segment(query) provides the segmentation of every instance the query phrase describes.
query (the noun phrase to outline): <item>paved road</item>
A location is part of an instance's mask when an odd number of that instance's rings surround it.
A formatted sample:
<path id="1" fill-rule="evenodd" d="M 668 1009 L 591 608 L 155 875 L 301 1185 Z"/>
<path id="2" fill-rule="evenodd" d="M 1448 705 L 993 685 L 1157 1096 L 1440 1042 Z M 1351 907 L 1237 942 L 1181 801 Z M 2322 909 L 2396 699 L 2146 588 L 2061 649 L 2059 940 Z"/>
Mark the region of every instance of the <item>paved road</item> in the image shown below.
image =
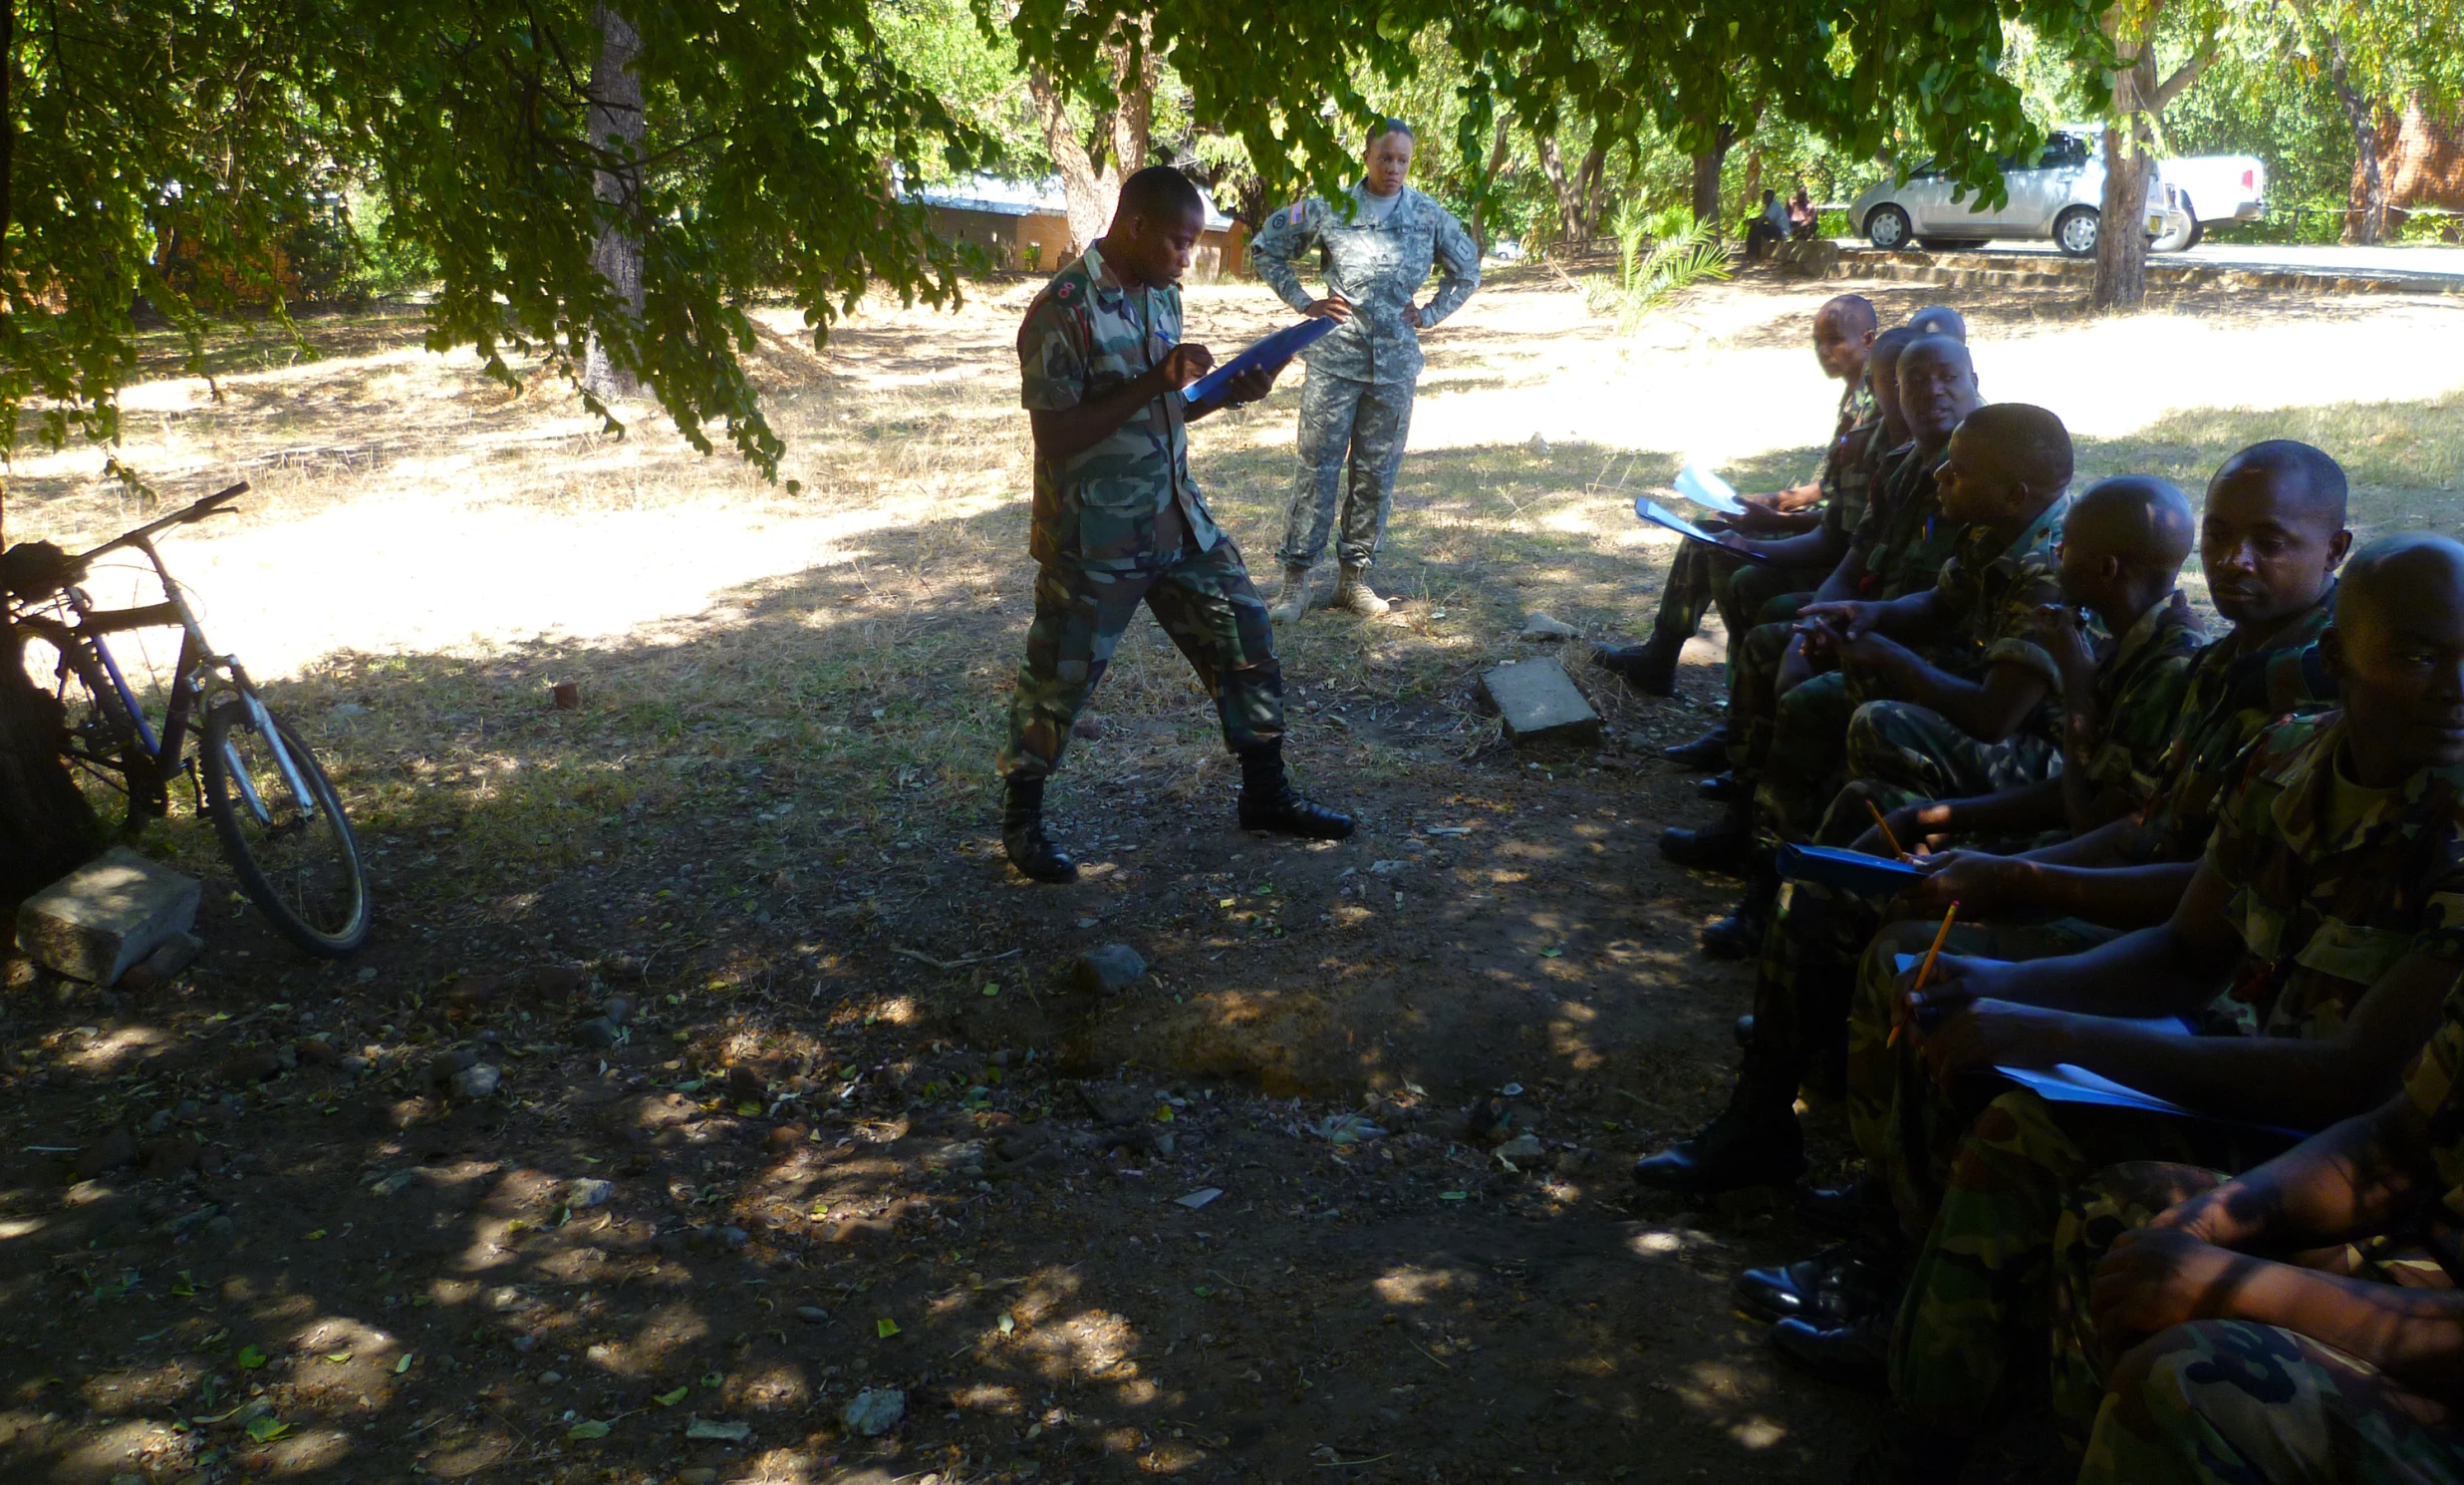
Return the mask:
<path id="1" fill-rule="evenodd" d="M 2436 245 L 2362 247 L 2206 243 L 2188 252 L 2150 254 L 2151 265 L 2193 263 L 2267 270 L 2347 274 L 2430 275 L 2464 280 L 2464 247 Z M 2055 248 L 2044 241 L 1996 241 L 1988 249 L 1994 253 L 2033 256 L 2057 256 Z M 1866 246 L 1862 239 L 1842 239 L 1842 246 Z"/>

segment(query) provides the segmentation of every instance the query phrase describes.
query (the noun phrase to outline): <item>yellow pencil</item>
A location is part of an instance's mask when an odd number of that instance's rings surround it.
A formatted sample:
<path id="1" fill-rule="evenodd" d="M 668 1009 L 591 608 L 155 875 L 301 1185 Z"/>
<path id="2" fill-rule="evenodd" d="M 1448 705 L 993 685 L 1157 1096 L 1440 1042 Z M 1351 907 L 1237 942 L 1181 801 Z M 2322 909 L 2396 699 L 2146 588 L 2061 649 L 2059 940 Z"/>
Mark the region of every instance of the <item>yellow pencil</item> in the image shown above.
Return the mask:
<path id="1" fill-rule="evenodd" d="M 1899 861 L 1906 862 L 1911 859 L 1908 854 L 1900 845 L 1887 823 L 1886 818 L 1869 797 L 1863 801 L 1883 839 Z"/>
<path id="2" fill-rule="evenodd" d="M 1952 901 L 1922 963 L 1911 991 L 1912 996 L 1921 992 L 1928 981 L 1942 947 L 1953 924 L 1959 905 L 1958 901 Z M 1896 1046 L 1905 1020 L 1895 1022 L 1886 1040 L 1886 1046 Z"/>

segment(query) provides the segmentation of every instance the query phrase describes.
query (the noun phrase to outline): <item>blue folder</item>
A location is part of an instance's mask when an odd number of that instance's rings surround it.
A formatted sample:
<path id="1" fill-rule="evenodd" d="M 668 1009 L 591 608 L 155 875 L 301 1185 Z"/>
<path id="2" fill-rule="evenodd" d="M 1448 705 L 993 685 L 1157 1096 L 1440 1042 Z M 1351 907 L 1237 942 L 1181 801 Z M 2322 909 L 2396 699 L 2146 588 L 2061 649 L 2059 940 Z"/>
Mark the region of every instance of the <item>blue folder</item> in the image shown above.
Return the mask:
<path id="1" fill-rule="evenodd" d="M 1637 497 L 1634 506 L 1635 512 L 1640 519 L 1672 531 L 1684 537 L 1712 546 L 1735 557 L 1758 564 L 1769 564 L 1773 558 L 1758 552 L 1733 548 L 1719 541 L 1716 536 L 1647 497 Z"/>
<path id="2" fill-rule="evenodd" d="M 1183 393 L 1190 413 L 1211 411 L 1220 404 L 1228 383 L 1253 369 L 1278 370 L 1316 341 L 1336 328 L 1339 322 L 1329 318 L 1311 317 L 1264 337 L 1189 386 Z"/>
<path id="3" fill-rule="evenodd" d="M 1869 896 L 1890 897 L 1917 881 L 1924 875 L 1917 867 L 1897 860 L 1846 850 L 1806 845 L 1786 845 L 1779 852 L 1778 869 L 1782 878 L 1809 882 Z"/>

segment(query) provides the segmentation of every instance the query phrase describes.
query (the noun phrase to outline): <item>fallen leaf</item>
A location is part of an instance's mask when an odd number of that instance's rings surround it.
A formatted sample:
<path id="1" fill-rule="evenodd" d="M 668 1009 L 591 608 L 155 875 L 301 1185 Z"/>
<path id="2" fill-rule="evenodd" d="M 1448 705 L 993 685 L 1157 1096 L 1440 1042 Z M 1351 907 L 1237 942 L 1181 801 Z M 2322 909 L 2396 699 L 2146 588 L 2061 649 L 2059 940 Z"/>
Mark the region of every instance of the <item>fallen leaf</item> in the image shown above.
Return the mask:
<path id="1" fill-rule="evenodd" d="M 998 1318 L 997 1327 L 999 1333 L 1006 1336 L 1013 1333 L 1016 1328 L 1014 1318 L 1005 1312 Z"/>
<path id="2" fill-rule="evenodd" d="M 690 1387 L 681 1386 L 672 1391 L 655 1395 L 654 1400 L 664 1407 L 672 1407 L 686 1398 Z"/>
<path id="3" fill-rule="evenodd" d="M 336 1364 L 348 1362 L 353 1358 L 353 1352 L 349 1350 L 342 1350 L 324 1354 L 324 1358 L 327 1362 Z"/>
<path id="4" fill-rule="evenodd" d="M 586 1420 L 572 1425 L 566 1436 L 570 1440 L 585 1440 L 606 1437 L 611 1431 L 611 1424 L 597 1420 Z"/>
<path id="5" fill-rule="evenodd" d="M 685 1431 L 685 1438 L 742 1443 L 749 1439 L 751 1431 L 748 1424 L 741 1422 L 724 1422 L 694 1418 Z"/>
<path id="6" fill-rule="evenodd" d="M 323 1240 L 328 1234 L 326 1229 L 318 1229 L 309 1232 L 304 1236 L 303 1241 L 313 1242 Z"/>
<path id="7" fill-rule="evenodd" d="M 250 1421 L 246 1426 L 246 1432 L 255 1442 L 264 1443 L 279 1439 L 290 1432 L 290 1425 L 269 1416 L 261 1416 Z"/>
<path id="8" fill-rule="evenodd" d="M 399 1358 L 393 1369 L 396 1375 L 406 1373 L 411 1366 L 415 1352 L 407 1352 Z"/>
<path id="9" fill-rule="evenodd" d="M 1440 1193 L 1440 1199 L 1447 1201 L 1460 1201 L 1467 1200 L 1469 1193 L 1465 1191 L 1448 1191 Z"/>
<path id="10" fill-rule="evenodd" d="M 886 1338 L 901 1334 L 900 1326 L 893 1320 L 885 1318 L 877 1321 L 877 1337 Z"/>
<path id="11" fill-rule="evenodd" d="M 254 1344 L 244 1345 L 234 1358 L 236 1364 L 242 1368 L 251 1370 L 260 1368 L 267 1364 L 269 1357 Z"/>

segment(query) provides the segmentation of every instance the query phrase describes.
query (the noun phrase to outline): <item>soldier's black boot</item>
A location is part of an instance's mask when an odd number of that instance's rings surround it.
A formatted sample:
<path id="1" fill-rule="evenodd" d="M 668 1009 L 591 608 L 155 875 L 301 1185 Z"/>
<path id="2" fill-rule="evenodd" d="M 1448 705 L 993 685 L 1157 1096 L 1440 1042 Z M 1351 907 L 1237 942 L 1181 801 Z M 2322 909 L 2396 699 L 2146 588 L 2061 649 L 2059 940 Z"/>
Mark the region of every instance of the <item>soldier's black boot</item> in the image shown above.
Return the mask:
<path id="1" fill-rule="evenodd" d="M 1672 761 L 1689 768 L 1717 766 L 1726 761 L 1732 738 L 1730 727 L 1723 722 L 1693 741 L 1663 748 L 1662 754 Z"/>
<path id="2" fill-rule="evenodd" d="M 1741 1075 L 1727 1107 L 1699 1132 L 1656 1154 L 1641 1159 L 1634 1168 L 1634 1178 L 1645 1187 L 1691 1194 L 1712 1194 L 1759 1185 L 1783 1185 L 1793 1182 L 1806 1166 L 1802 1132 L 1793 1110 L 1794 1086 L 1755 1067 L 1756 1055 L 1749 1051 L 1748 1070 Z"/>
<path id="3" fill-rule="evenodd" d="M 1674 676 L 1686 637 L 1656 632 L 1643 645 L 1595 648 L 1593 658 L 1598 665 L 1616 675 L 1636 690 L 1648 695 L 1666 697 L 1673 693 Z"/>
<path id="4" fill-rule="evenodd" d="M 1337 840 L 1349 837 L 1355 828 L 1353 817 L 1312 802 L 1291 787 L 1284 768 L 1280 740 L 1243 750 L 1239 755 L 1244 774 L 1238 806 L 1238 822 L 1242 828 L 1307 839 Z"/>
<path id="5" fill-rule="evenodd" d="M 1767 854 L 1760 854 L 1750 870 L 1748 890 L 1728 915 L 1702 930 L 1701 945 L 1706 958 L 1730 960 L 1753 958 L 1761 953 L 1763 940 L 1779 897 L 1780 882 L 1775 861 Z"/>
<path id="6" fill-rule="evenodd" d="M 1002 839 L 1008 859 L 1021 873 L 1037 881 L 1064 883 L 1076 880 L 1078 873 L 1074 861 L 1045 835 L 1042 818 L 1042 801 L 1045 779 L 1012 778 L 1007 782 L 1007 797 L 1002 820 Z"/>
<path id="7" fill-rule="evenodd" d="M 1742 799 L 1730 801 L 1719 823 L 1706 829 L 1672 828 L 1663 831 L 1658 842 L 1662 854 L 1678 865 L 1735 875 L 1748 875 L 1758 858 L 1750 801 Z"/>

